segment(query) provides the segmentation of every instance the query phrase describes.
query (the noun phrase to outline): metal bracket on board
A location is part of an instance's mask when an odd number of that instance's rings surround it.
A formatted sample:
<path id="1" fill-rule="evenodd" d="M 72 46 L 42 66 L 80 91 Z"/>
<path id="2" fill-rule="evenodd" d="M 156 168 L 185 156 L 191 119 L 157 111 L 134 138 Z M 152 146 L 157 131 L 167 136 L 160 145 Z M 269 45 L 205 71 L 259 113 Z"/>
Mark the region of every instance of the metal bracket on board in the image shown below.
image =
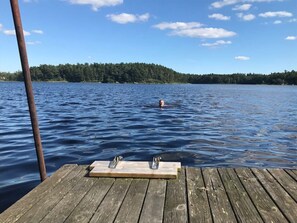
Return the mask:
<path id="1" fill-rule="evenodd" d="M 151 164 L 151 169 L 154 169 L 155 170 L 159 168 L 159 165 L 161 158 L 160 156 L 156 157 L 153 157 L 152 166 Z"/>
<path id="2" fill-rule="evenodd" d="M 113 160 L 113 162 L 112 160 L 109 164 L 109 168 L 114 169 L 115 169 L 117 165 L 119 162 L 119 161 L 123 160 L 123 157 L 121 156 L 115 156 Z"/>

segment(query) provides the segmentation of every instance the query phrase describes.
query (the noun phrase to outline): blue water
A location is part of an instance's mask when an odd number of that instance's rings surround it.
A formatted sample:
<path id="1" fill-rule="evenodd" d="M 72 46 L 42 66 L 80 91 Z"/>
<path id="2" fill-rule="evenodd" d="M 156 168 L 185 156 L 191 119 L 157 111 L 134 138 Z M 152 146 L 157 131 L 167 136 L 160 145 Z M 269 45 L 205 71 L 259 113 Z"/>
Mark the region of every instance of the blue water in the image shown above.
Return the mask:
<path id="1" fill-rule="evenodd" d="M 52 173 L 64 164 L 68 163 L 89 164 L 95 160 L 110 160 L 116 155 L 121 155 L 127 160 L 151 160 L 154 155 L 160 155 L 164 161 L 181 161 L 183 165 L 199 167 L 270 167 L 297 168 L 297 86 L 256 86 L 234 85 L 149 85 L 81 83 L 34 83 L 34 91 L 44 152 L 48 174 Z M 23 83 L 0 83 L 0 212 L 5 209 L 39 183 L 39 176 L 25 92 Z M 158 101 L 162 97 L 168 106 L 163 109 L 158 108 Z"/>

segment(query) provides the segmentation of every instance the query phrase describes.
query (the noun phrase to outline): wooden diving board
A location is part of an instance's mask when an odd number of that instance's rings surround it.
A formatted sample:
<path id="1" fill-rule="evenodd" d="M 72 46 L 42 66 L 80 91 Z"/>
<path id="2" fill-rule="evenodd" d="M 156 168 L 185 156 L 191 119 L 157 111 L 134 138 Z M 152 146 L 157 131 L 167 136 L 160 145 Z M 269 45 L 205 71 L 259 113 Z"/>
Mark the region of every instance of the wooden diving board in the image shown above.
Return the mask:
<path id="1" fill-rule="evenodd" d="M 89 176 L 94 177 L 111 177 L 134 178 L 144 178 L 167 179 L 177 179 L 178 172 L 181 168 L 181 162 L 159 162 L 159 166 L 158 169 L 151 169 L 152 162 L 144 161 L 119 161 L 116 168 L 109 168 L 110 161 L 94 161 L 90 166 L 91 171 L 89 172 Z"/>

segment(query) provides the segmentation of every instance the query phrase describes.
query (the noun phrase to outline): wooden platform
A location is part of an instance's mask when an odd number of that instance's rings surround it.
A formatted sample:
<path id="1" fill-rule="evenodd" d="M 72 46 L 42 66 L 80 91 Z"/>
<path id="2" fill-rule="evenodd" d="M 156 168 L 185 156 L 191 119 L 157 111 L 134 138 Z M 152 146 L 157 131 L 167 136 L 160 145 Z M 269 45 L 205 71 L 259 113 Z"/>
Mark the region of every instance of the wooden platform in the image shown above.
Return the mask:
<path id="1" fill-rule="evenodd" d="M 66 222 L 101 222 L 105 223 L 112 222 L 147 222 L 151 223 L 156 222 L 251 222 L 297 222 L 297 170 L 272 169 L 220 168 L 182 168 L 179 179 L 175 180 L 108 178 L 95 178 L 87 177 L 87 166 L 65 165 L 54 174 L 0 215 L 0 223 L 27 222 L 51 222 L 55 223 Z"/>
<path id="2" fill-rule="evenodd" d="M 90 165 L 90 169 L 89 176 L 98 177 L 113 177 L 120 178 L 118 177 L 127 178 L 145 178 L 154 179 L 152 178 L 161 179 L 159 178 L 166 179 L 176 179 L 178 175 L 178 172 L 181 168 L 181 162 L 160 162 L 157 169 L 151 169 L 152 163 L 147 161 L 121 161 L 117 164 L 116 168 L 109 168 L 110 161 L 95 161 Z"/>

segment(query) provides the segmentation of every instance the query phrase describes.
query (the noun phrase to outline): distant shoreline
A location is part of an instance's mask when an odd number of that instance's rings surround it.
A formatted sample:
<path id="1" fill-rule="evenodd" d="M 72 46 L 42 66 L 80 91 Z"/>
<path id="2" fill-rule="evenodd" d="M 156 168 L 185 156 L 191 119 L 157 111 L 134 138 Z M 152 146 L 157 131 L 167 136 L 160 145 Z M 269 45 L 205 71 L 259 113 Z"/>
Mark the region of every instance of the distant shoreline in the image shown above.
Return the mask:
<path id="1" fill-rule="evenodd" d="M 73 65 L 69 64 L 51 65 L 42 65 L 30 68 L 32 81 L 53 82 L 72 82 L 107 83 L 154 84 L 174 84 L 178 83 L 183 84 L 233 84 L 274 85 L 297 85 L 297 71 L 287 71 L 269 74 L 269 75 L 250 73 L 245 74 L 241 73 L 229 74 L 187 74 L 179 73 L 169 68 L 157 64 L 135 63 L 103 64 L 96 63 L 90 64 L 87 63 L 83 64 L 77 64 Z M 0 81 L 22 81 L 23 77 L 22 72 L 8 73 L 0 72 Z"/>

